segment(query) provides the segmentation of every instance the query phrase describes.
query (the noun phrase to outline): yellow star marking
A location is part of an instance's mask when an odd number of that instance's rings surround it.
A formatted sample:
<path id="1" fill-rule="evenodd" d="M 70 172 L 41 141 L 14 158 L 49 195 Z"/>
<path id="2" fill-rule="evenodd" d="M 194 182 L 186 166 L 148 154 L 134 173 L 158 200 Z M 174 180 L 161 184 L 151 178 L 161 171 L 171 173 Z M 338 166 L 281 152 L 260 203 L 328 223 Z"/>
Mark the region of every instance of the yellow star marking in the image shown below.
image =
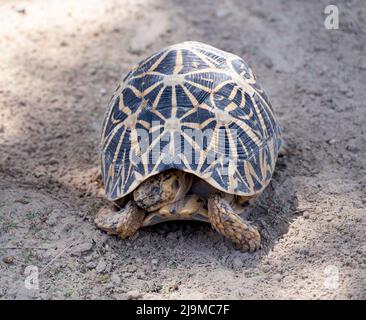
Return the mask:
<path id="1" fill-rule="evenodd" d="M 207 92 L 210 93 L 212 92 L 212 89 L 204 86 L 200 84 L 193 82 L 189 80 L 186 80 L 185 82 L 197 88 Z"/>
<path id="2" fill-rule="evenodd" d="M 198 106 L 199 104 L 198 100 L 197 100 L 191 92 L 183 85 L 181 85 L 181 86 L 183 90 L 190 100 L 190 102 L 191 102 L 193 106 Z"/>
<path id="3" fill-rule="evenodd" d="M 183 59 L 181 50 L 177 50 L 176 53 L 176 61 L 175 66 L 173 72 L 173 74 L 178 74 L 184 67 L 183 63 Z"/>
<path id="4" fill-rule="evenodd" d="M 148 71 L 150 72 L 155 70 L 166 57 L 171 51 L 170 50 L 166 50 L 166 52 L 162 54 L 160 58 L 150 67 Z"/>
<path id="5" fill-rule="evenodd" d="M 171 116 L 173 119 L 176 118 L 177 110 L 177 100 L 176 89 L 174 85 L 172 88 L 171 100 L 172 98 L 171 105 L 172 103 L 171 108 L 172 108 L 171 111 Z"/>
<path id="6" fill-rule="evenodd" d="M 194 49 L 189 50 L 191 51 L 203 61 L 209 66 L 209 67 L 214 68 L 216 67 L 215 62 L 218 63 L 211 58 L 207 56 L 206 56 L 199 51 Z"/>
<path id="7" fill-rule="evenodd" d="M 142 95 L 145 96 L 155 89 L 157 87 L 163 83 L 162 81 L 159 81 L 155 83 L 148 88 L 143 91 Z"/>
<path id="8" fill-rule="evenodd" d="M 239 88 L 238 86 L 234 86 L 234 87 L 230 94 L 228 98 L 231 100 L 233 100 L 235 97 Z"/>
<path id="9" fill-rule="evenodd" d="M 157 110 L 156 109 L 160 100 L 162 94 L 165 89 L 165 86 L 163 86 L 159 91 L 153 103 L 152 108 L 153 110 Z"/>

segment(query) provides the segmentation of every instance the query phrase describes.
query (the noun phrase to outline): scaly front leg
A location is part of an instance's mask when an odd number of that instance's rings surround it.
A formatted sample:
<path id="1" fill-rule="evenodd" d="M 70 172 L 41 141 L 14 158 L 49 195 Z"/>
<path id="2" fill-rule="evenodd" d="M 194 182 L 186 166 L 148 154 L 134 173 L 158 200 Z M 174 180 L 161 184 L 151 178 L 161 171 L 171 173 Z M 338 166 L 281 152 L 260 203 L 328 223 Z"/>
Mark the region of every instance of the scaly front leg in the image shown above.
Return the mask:
<path id="1" fill-rule="evenodd" d="M 257 229 L 249 224 L 249 222 L 241 218 L 233 209 L 223 194 L 219 193 L 209 194 L 208 203 L 208 217 L 213 227 L 220 233 L 231 240 L 237 245 L 240 250 L 252 252 L 260 248 L 261 237 Z"/>
<path id="2" fill-rule="evenodd" d="M 139 229 L 143 222 L 145 216 L 145 212 L 136 205 L 134 201 L 129 201 L 122 209 L 116 210 L 110 207 L 103 208 L 96 214 L 95 222 L 99 228 L 106 231 L 110 234 L 117 234 L 124 239 L 132 236 Z"/>

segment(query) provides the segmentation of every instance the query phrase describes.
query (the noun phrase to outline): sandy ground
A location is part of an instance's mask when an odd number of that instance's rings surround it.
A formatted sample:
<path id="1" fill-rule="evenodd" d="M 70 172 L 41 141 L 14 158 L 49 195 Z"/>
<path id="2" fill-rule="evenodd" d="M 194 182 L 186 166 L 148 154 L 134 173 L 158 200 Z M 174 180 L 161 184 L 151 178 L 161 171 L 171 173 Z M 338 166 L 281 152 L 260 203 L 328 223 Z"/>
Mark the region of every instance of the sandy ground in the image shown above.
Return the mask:
<path id="1" fill-rule="evenodd" d="M 92 299 L 223 298 L 366 299 L 366 134 L 365 130 L 366 116 L 366 6 L 363 0 L 339 1 L 340 30 L 327 30 L 324 26 L 324 8 L 329 1 L 169 1 L 165 0 L 113 1 L 82 0 L 74 1 L 0 1 L 0 299 Z M 265 248 L 254 254 L 240 253 L 205 223 L 168 223 L 143 229 L 129 241 L 108 236 L 95 227 L 93 219 L 98 208 L 107 203 L 95 177 L 98 167 L 98 147 L 101 124 L 107 103 L 119 80 L 131 66 L 160 48 L 185 40 L 198 40 L 238 54 L 249 62 L 272 100 L 290 149 L 289 155 L 279 159 L 273 181 L 258 201 L 249 208 L 251 217 L 262 231 Z M 39 287 L 25 285 L 38 267 Z"/>

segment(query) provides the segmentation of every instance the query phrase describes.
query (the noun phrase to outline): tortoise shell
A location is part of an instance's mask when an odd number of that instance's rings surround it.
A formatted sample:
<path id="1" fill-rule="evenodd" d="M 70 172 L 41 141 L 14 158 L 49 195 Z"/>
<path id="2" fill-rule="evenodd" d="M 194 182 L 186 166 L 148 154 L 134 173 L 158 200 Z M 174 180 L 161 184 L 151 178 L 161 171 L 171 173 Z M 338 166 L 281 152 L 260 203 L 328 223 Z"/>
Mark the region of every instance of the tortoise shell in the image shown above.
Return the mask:
<path id="1" fill-rule="evenodd" d="M 219 190 L 233 194 L 248 196 L 259 194 L 268 184 L 272 176 L 281 142 L 280 129 L 267 95 L 258 83 L 251 69 L 244 60 L 235 55 L 199 42 L 184 42 L 161 50 L 141 62 L 130 71 L 117 88 L 110 102 L 103 126 L 101 140 L 101 171 L 108 200 L 116 200 L 130 193 L 143 181 L 149 177 L 169 169 L 176 169 L 191 173 L 201 178 Z"/>

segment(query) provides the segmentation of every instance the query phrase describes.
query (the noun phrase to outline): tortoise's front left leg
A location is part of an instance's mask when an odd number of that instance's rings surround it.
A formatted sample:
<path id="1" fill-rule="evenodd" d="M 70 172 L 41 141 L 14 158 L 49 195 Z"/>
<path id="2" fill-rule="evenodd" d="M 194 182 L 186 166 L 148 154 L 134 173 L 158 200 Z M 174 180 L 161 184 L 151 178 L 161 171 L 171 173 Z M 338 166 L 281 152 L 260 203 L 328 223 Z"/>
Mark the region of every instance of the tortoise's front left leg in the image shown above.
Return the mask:
<path id="1" fill-rule="evenodd" d="M 110 234 L 120 235 L 119 236 L 124 239 L 132 236 L 141 226 L 143 222 L 145 216 L 145 212 L 136 205 L 134 201 L 130 200 L 122 209 L 118 210 L 111 207 L 107 207 L 100 209 L 95 218 L 95 222 L 99 228 L 106 231 Z"/>
<path id="2" fill-rule="evenodd" d="M 221 193 L 209 194 L 208 203 L 208 217 L 213 227 L 220 233 L 231 240 L 237 245 L 240 250 L 252 252 L 260 248 L 261 237 L 257 229 L 249 224 L 249 222 L 241 218 L 234 210 L 229 203 Z"/>

